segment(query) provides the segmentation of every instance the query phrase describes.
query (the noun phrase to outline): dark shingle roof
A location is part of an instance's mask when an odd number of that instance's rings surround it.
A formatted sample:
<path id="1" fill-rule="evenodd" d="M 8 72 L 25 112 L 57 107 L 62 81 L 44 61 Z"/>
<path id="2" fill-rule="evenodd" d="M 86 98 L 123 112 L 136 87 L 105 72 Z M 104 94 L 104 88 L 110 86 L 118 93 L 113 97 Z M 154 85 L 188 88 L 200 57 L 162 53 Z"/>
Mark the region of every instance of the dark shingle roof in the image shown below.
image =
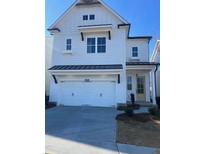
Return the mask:
<path id="1" fill-rule="evenodd" d="M 151 62 L 126 62 L 126 65 L 159 65 L 159 63 Z"/>
<path id="2" fill-rule="evenodd" d="M 113 64 L 111 65 L 56 65 L 50 68 L 49 70 L 94 70 L 109 69 L 121 69 L 123 68 L 122 64 Z"/>

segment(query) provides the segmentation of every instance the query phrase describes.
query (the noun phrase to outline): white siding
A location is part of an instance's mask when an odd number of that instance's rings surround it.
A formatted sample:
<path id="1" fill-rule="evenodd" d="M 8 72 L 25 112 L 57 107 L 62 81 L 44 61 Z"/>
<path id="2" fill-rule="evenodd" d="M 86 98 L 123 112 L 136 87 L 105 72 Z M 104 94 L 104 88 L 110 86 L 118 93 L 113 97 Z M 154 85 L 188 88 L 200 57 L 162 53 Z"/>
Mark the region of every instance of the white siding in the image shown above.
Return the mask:
<path id="1" fill-rule="evenodd" d="M 51 66 L 52 48 L 53 48 L 53 37 L 46 37 L 45 42 L 45 89 L 46 95 L 49 95 L 49 91 L 51 76 L 49 72 L 48 71 L 48 70 Z"/>
<path id="2" fill-rule="evenodd" d="M 121 23 L 121 21 L 103 7 L 96 6 L 94 7 L 86 7 L 75 6 L 72 10 L 57 26 L 62 31 L 58 34 L 55 34 L 54 40 L 53 59 L 53 65 L 57 65 L 64 64 L 62 65 L 75 64 L 117 64 L 125 62 L 125 46 L 126 48 L 125 39 L 127 34 L 125 29 L 118 29 L 116 25 Z M 113 28 L 111 32 L 111 40 L 108 39 L 108 33 L 101 33 L 85 34 L 85 40 L 82 42 L 80 32 L 77 28 L 78 26 L 83 25 L 89 25 L 94 23 L 94 25 L 101 24 L 112 24 Z M 102 36 L 106 36 L 106 53 L 87 54 L 87 46 L 86 38 L 89 36 L 93 37 Z M 65 42 L 66 38 L 72 38 L 72 50 L 73 54 L 71 55 L 61 53 L 65 50 Z M 85 14 L 95 14 L 95 20 L 89 21 L 83 21 L 81 17 Z"/>
<path id="3" fill-rule="evenodd" d="M 119 30 L 117 25 L 122 23 L 120 20 L 104 7 L 95 5 L 96 6 L 76 6 L 55 26 L 61 30 L 61 32 L 54 34 L 53 47 L 53 52 L 52 65 L 74 65 L 111 64 L 123 64 L 123 71 L 119 72 L 120 76 L 120 84 L 116 83 L 116 103 L 126 103 L 126 60 L 130 59 L 133 45 L 139 47 L 139 55 L 140 61 L 149 61 L 148 56 L 148 41 L 144 39 L 142 40 L 127 40 L 127 34 L 126 29 L 120 28 Z M 111 36 L 111 40 L 108 39 L 108 33 L 98 32 L 94 33 L 84 34 L 84 41 L 81 40 L 81 36 L 78 26 L 83 25 L 97 25 L 100 24 L 112 24 Z M 97 37 L 100 36 L 106 36 L 106 53 L 87 53 L 87 37 Z M 50 101 L 54 101 L 58 102 L 59 98 L 59 89 L 58 84 L 54 84 L 52 79 L 50 94 Z M 72 54 L 64 54 L 63 51 L 65 51 L 66 43 L 66 39 L 72 39 Z M 95 20 L 88 20 L 84 21 L 82 18 L 83 15 L 90 15 L 95 14 Z M 67 79 L 73 78 L 68 74 Z M 86 76 L 83 76 L 82 79 L 86 79 Z M 103 79 L 109 79 L 104 76 Z M 75 77 L 76 80 L 80 77 Z M 59 80 L 60 78 L 58 75 L 57 77 Z M 150 98 L 148 94 L 147 99 Z M 100 79 L 98 76 L 96 79 Z M 117 79 L 117 75 L 115 78 Z"/>
<path id="4" fill-rule="evenodd" d="M 129 39 L 127 40 L 126 53 L 126 59 L 127 61 L 131 61 L 133 60 L 132 57 L 132 47 L 138 47 L 138 53 L 139 61 L 146 62 L 150 61 L 149 60 L 149 47 L 148 40 L 138 39 Z"/>

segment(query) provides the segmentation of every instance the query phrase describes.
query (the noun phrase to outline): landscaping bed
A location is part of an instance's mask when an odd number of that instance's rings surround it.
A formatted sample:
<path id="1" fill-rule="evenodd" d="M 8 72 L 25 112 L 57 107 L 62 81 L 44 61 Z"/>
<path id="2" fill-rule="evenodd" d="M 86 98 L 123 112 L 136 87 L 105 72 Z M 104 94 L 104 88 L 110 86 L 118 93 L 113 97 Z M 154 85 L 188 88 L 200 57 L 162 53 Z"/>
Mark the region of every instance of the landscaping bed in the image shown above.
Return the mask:
<path id="1" fill-rule="evenodd" d="M 152 147 L 159 148 L 160 146 L 160 124 L 159 117 L 151 115 L 152 114 L 146 113 L 140 113 L 134 114 L 131 116 L 130 116 L 125 113 L 124 113 L 122 114 L 121 114 L 116 117 L 117 123 L 117 130 L 116 141 L 119 143 L 127 144 L 131 144 L 141 146 Z"/>
<path id="2" fill-rule="evenodd" d="M 56 107 L 56 103 L 54 103 L 46 102 L 45 105 L 45 109 L 49 109 L 55 107 Z"/>

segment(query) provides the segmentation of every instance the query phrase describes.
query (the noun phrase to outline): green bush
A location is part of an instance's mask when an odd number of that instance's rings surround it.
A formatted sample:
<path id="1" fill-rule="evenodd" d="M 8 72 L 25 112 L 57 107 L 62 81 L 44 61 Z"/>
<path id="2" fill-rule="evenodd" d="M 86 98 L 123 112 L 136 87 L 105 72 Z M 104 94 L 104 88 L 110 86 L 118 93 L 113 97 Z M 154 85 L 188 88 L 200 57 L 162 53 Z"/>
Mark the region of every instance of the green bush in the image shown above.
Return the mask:
<path id="1" fill-rule="evenodd" d="M 133 112 L 134 113 L 132 108 L 127 108 L 124 110 L 127 115 L 129 116 L 133 116 Z"/>
<path id="2" fill-rule="evenodd" d="M 159 118 L 160 116 L 160 110 L 156 107 L 151 107 L 150 109 L 149 107 L 149 112 L 150 114 Z"/>

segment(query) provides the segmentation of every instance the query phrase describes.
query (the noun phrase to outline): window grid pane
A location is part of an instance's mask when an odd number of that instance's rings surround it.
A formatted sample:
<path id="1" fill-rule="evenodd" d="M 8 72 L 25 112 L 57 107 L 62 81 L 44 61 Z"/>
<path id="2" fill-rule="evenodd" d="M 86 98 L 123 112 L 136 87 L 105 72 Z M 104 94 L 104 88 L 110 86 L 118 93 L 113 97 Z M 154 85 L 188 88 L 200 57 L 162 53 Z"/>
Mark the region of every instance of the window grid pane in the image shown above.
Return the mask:
<path id="1" fill-rule="evenodd" d="M 83 20 L 88 20 L 88 15 L 83 15 Z"/>
<path id="2" fill-rule="evenodd" d="M 87 38 L 87 53 L 95 53 L 95 38 Z"/>
<path id="3" fill-rule="evenodd" d="M 132 50 L 132 56 L 134 57 L 138 57 L 138 47 L 133 47 Z"/>
<path id="4" fill-rule="evenodd" d="M 90 20 L 94 20 L 95 19 L 95 15 L 90 15 L 89 18 Z"/>
<path id="5" fill-rule="evenodd" d="M 71 46 L 72 40 L 70 39 L 66 39 L 66 50 L 71 50 L 72 47 Z"/>
<path id="6" fill-rule="evenodd" d="M 97 40 L 97 45 L 98 43 L 97 49 L 98 53 L 105 53 L 106 51 L 106 38 L 104 37 L 99 37 Z"/>

